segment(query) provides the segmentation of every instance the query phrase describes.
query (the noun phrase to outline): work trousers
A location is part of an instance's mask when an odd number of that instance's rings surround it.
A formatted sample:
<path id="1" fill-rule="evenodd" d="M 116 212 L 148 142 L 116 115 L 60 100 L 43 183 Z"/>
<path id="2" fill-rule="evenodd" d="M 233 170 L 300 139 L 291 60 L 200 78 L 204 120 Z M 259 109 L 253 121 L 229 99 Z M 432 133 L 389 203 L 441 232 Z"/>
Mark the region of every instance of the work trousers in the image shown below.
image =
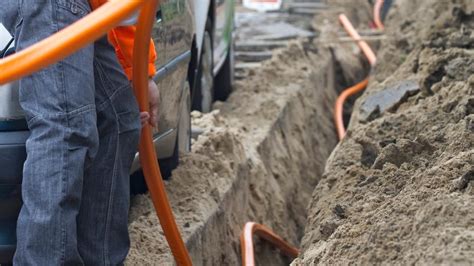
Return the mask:
<path id="1" fill-rule="evenodd" d="M 14 259 L 15 265 L 121 265 L 126 258 L 129 248 L 129 239 L 127 223 L 130 197 L 129 186 L 129 170 L 138 145 L 140 126 L 138 107 L 129 82 L 118 62 L 114 49 L 105 37 L 63 60 L 22 79 L 20 83 L 20 103 L 24 110 L 31 135 L 26 143 L 27 157 L 24 167 L 22 186 L 23 204 L 17 226 L 17 248 Z M 20 51 L 68 26 L 91 12 L 88 0 L 1 0 L 0 20 L 16 38 L 16 50 Z"/>

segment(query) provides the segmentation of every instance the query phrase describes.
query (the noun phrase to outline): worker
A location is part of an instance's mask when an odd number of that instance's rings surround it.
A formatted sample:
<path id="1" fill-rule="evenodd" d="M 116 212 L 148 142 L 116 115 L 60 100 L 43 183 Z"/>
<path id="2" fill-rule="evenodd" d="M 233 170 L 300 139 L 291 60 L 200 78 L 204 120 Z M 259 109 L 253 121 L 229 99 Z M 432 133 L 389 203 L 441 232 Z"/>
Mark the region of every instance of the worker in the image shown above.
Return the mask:
<path id="1" fill-rule="evenodd" d="M 26 143 L 27 158 L 24 166 L 22 188 L 23 205 L 17 224 L 17 248 L 14 258 L 14 265 L 122 265 L 129 249 L 128 221 L 129 199 L 129 170 L 138 145 L 141 122 L 156 126 L 159 93 L 156 84 L 149 79 L 150 113 L 140 113 L 131 86 L 133 47 L 135 26 L 119 26 L 101 39 L 59 62 L 20 80 L 20 100 L 31 134 Z M 0 15 L 0 21 L 16 38 L 16 51 L 21 50 L 43 39 L 72 24 L 103 4 L 107 0 L 2 0 Z M 155 49 L 151 44 L 149 62 L 149 77 L 154 75 Z"/>

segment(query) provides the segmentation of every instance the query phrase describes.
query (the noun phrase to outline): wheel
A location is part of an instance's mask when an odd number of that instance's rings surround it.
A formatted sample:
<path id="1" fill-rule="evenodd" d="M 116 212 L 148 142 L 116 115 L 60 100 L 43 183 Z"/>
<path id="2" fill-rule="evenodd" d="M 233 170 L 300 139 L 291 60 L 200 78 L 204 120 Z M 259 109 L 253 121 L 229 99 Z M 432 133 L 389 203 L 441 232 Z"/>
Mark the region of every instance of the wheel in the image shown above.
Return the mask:
<path id="1" fill-rule="evenodd" d="M 212 30 L 212 26 L 209 19 L 208 20 L 203 38 L 203 41 L 200 61 L 197 74 L 195 90 L 195 94 L 193 98 L 193 102 L 192 106 L 194 110 L 198 110 L 202 112 L 210 112 L 212 109 L 212 104 L 214 100 L 214 82 L 213 67 L 214 69 L 213 57 Z"/>
<path id="2" fill-rule="evenodd" d="M 225 61 L 221 69 L 217 75 L 215 79 L 215 99 L 221 101 L 227 100 L 233 89 L 234 82 L 235 64 L 234 43 L 231 35 L 230 41 L 229 45 L 230 45 Z"/>
<path id="3" fill-rule="evenodd" d="M 173 171 L 179 164 L 179 154 L 189 152 L 191 149 L 191 98 L 189 82 L 186 81 L 183 91 L 183 99 L 180 110 L 178 126 L 177 127 L 177 136 L 173 154 L 170 158 L 158 160 L 163 180 L 169 180 Z M 141 194 L 145 193 L 148 189 L 144 177 L 143 171 L 141 170 L 133 174 L 130 179 L 130 189 L 132 195 Z"/>

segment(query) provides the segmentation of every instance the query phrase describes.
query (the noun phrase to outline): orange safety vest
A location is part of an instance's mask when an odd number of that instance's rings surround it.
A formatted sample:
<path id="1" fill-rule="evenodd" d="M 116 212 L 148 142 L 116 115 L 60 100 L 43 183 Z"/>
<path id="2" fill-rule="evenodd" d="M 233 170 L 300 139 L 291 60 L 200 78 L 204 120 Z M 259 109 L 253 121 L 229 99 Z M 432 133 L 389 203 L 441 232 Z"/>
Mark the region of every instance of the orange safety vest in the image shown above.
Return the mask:
<path id="1" fill-rule="evenodd" d="M 114 46 L 118 59 L 124 70 L 127 76 L 131 81 L 133 72 L 132 67 L 134 39 L 136 28 L 135 26 L 119 26 L 109 32 L 108 35 L 109 42 Z M 154 76 L 156 72 L 155 63 L 157 57 L 153 40 L 150 41 L 149 62 L 149 69 L 148 73 L 150 77 Z M 106 0 L 89 0 L 92 10 L 96 9 L 101 5 L 108 1 Z"/>

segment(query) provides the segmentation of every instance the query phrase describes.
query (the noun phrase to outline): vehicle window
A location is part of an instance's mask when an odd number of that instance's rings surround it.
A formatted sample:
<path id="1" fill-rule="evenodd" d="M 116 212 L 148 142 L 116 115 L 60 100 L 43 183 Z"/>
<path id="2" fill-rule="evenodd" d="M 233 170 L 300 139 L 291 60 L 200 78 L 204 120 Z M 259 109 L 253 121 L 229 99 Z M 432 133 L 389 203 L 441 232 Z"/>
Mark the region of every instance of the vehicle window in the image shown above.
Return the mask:
<path id="1" fill-rule="evenodd" d="M 169 0 L 162 3 L 162 9 L 165 21 L 169 21 L 176 17 L 178 15 L 183 13 L 185 8 L 185 0 Z"/>

